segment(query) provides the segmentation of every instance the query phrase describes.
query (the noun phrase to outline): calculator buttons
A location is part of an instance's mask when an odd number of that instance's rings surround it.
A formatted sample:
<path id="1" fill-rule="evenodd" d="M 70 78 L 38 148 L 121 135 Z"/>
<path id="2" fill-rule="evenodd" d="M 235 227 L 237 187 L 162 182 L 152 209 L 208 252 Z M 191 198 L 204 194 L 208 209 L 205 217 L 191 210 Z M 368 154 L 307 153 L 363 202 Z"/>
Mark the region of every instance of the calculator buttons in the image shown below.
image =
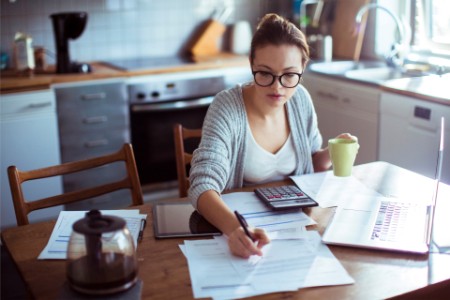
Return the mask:
<path id="1" fill-rule="evenodd" d="M 301 190 L 301 189 L 294 185 L 287 185 L 289 186 L 271 187 L 257 188 L 254 190 L 257 196 L 273 209 L 283 209 L 305 207 L 317 206 L 318 204 Z"/>

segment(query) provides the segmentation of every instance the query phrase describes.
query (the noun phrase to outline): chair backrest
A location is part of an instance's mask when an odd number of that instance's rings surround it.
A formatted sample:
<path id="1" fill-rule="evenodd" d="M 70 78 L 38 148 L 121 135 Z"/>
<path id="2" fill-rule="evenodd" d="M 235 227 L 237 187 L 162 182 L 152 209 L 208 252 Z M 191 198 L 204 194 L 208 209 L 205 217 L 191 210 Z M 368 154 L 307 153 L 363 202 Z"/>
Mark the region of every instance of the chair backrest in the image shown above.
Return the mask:
<path id="1" fill-rule="evenodd" d="M 187 166 L 191 164 L 192 154 L 185 151 L 185 140 L 192 138 L 201 139 L 202 129 L 191 129 L 185 128 L 180 124 L 176 123 L 173 127 L 174 135 L 175 151 L 179 192 L 179 197 L 187 197 L 188 193 L 189 185 L 189 180 L 187 172 Z"/>
<path id="2" fill-rule="evenodd" d="M 111 154 L 79 161 L 71 162 L 39 169 L 27 171 L 21 171 L 15 166 L 8 167 L 8 174 L 17 223 L 20 226 L 29 224 L 28 215 L 32 211 L 66 204 L 91 198 L 123 189 L 130 189 L 132 202 L 132 205 L 139 205 L 143 204 L 143 198 L 132 147 L 128 142 L 118 151 Z M 22 188 L 22 183 L 26 181 L 63 175 L 91 169 L 108 164 L 121 161 L 125 162 L 127 176 L 120 180 L 88 188 L 77 191 L 73 191 L 62 194 L 28 202 L 25 200 Z"/>

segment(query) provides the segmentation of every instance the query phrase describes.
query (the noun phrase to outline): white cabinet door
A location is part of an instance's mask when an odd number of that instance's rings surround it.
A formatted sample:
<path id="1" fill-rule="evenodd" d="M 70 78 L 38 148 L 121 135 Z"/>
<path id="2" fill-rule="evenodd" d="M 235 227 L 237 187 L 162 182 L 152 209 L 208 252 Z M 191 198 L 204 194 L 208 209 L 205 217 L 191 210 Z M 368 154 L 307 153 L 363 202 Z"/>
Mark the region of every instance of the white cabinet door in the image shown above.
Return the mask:
<path id="1" fill-rule="evenodd" d="M 323 137 L 325 147 L 329 138 L 335 138 L 338 134 L 347 132 L 357 136 L 359 140 L 360 148 L 355 163 L 360 164 L 375 161 L 378 157 L 378 123 L 379 101 L 380 91 L 376 88 L 365 85 L 349 83 L 339 80 L 331 79 L 309 73 L 304 79 L 304 85 L 310 93 L 317 113 L 319 128 Z"/>
<path id="2" fill-rule="evenodd" d="M 6 95 L 2 95 L 0 100 L 1 110 L 1 204 L 1 229 L 17 225 L 7 174 L 7 166 L 15 165 L 22 170 L 29 170 L 59 164 L 60 160 L 57 124 L 54 95 L 52 90 L 45 91 L 18 93 Z M 23 183 L 24 193 L 27 200 L 31 200 L 62 193 L 61 178 L 53 178 L 27 182 Z M 33 212 L 29 216 L 31 222 L 56 218 L 62 207 L 56 207 Z"/>

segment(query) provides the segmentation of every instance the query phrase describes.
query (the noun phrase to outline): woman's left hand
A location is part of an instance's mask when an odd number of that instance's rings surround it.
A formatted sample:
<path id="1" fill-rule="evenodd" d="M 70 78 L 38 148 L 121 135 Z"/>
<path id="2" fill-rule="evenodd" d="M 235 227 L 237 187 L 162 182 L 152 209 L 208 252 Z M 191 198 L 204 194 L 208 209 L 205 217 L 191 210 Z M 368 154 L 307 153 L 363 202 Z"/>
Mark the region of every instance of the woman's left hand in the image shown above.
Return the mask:
<path id="1" fill-rule="evenodd" d="M 357 142 L 358 142 L 358 138 L 356 136 L 352 135 L 349 133 L 342 133 L 335 138 L 345 139 L 348 139 L 353 140 Z"/>
<path id="2" fill-rule="evenodd" d="M 329 154 L 328 147 L 325 148 L 320 150 L 315 153 L 312 157 L 314 169 L 315 172 L 319 172 L 328 170 L 331 166 L 331 160 Z M 349 133 L 340 133 L 336 138 L 353 140 L 357 142 L 358 142 L 358 138 L 356 136 L 352 135 Z"/>

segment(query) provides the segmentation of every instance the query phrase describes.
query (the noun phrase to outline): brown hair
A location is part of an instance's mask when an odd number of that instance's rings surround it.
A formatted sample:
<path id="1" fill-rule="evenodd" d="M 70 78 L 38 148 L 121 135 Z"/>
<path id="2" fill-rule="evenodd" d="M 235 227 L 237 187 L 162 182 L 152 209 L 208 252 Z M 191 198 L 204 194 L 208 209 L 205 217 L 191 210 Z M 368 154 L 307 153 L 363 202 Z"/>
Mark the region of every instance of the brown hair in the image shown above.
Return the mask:
<path id="1" fill-rule="evenodd" d="M 309 47 L 307 43 L 305 35 L 292 23 L 286 19 L 274 13 L 270 13 L 265 15 L 260 21 L 254 34 L 252 39 L 250 53 L 250 63 L 253 64 L 256 49 L 268 45 L 282 45 L 284 44 L 297 46 L 302 55 L 302 67 L 305 67 L 307 62 L 309 59 Z"/>

